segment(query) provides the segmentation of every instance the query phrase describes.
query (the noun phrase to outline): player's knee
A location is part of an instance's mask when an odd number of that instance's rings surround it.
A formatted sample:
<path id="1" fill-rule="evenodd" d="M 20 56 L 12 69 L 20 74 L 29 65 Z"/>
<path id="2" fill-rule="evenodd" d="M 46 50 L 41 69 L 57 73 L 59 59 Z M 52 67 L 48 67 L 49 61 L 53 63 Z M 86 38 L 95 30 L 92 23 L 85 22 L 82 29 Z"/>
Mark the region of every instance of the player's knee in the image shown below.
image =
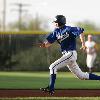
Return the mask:
<path id="1" fill-rule="evenodd" d="M 57 70 L 53 63 L 52 63 L 49 68 L 50 70 L 50 74 L 57 74 Z"/>
<path id="2" fill-rule="evenodd" d="M 54 65 L 53 63 L 52 63 L 49 68 L 49 69 L 53 69 Z"/>

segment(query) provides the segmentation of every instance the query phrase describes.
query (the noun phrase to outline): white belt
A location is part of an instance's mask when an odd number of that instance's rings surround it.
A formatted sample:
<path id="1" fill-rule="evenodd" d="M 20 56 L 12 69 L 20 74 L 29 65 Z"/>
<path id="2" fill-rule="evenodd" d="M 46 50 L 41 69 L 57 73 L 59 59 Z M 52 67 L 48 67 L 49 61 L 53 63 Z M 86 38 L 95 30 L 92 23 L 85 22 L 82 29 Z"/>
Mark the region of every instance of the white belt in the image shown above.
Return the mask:
<path id="1" fill-rule="evenodd" d="M 63 55 L 69 52 L 65 50 L 62 52 Z"/>
<path id="2" fill-rule="evenodd" d="M 68 51 L 64 50 L 62 53 L 63 55 L 69 52 L 72 52 L 77 50 L 72 50 Z"/>

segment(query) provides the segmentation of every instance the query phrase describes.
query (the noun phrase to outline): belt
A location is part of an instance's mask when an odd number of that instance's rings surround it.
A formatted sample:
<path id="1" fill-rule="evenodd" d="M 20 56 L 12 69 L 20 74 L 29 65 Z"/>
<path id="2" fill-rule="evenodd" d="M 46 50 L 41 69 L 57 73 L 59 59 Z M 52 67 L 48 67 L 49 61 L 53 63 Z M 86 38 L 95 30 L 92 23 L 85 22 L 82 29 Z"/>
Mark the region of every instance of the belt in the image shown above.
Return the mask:
<path id="1" fill-rule="evenodd" d="M 72 52 L 77 50 L 71 50 L 67 51 L 65 49 L 62 53 L 63 55 L 69 52 Z"/>
<path id="2" fill-rule="evenodd" d="M 63 55 L 69 52 L 65 50 L 62 52 Z"/>

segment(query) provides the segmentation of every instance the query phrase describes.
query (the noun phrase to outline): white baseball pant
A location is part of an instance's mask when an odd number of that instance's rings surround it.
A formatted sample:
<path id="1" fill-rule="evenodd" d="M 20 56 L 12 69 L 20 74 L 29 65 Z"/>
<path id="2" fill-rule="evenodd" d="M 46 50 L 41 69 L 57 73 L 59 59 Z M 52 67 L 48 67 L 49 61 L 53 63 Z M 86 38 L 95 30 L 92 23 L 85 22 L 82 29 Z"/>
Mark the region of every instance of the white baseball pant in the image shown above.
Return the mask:
<path id="1" fill-rule="evenodd" d="M 96 53 L 92 54 L 87 54 L 87 59 L 86 60 L 87 66 L 88 68 L 92 68 L 95 60 L 96 58 Z"/>
<path id="2" fill-rule="evenodd" d="M 63 56 L 50 65 L 49 70 L 50 68 L 50 74 L 57 74 L 57 70 L 63 67 L 67 66 L 72 73 L 80 79 L 89 79 L 89 74 L 86 72 L 82 72 L 78 65 L 76 61 L 77 59 L 77 53 L 74 49 L 74 51 L 69 51 L 64 53 Z"/>

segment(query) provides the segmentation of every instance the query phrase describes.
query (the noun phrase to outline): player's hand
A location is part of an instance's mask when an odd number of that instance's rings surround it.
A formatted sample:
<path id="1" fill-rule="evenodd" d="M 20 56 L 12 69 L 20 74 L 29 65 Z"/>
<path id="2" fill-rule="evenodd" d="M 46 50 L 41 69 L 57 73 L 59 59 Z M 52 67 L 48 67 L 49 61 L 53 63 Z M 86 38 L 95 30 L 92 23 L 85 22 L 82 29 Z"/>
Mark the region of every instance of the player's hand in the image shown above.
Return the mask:
<path id="1" fill-rule="evenodd" d="M 86 50 L 86 47 L 84 43 L 82 43 L 82 45 L 80 49 L 84 51 Z"/>
<path id="2" fill-rule="evenodd" d="M 51 46 L 51 42 L 50 44 L 47 40 L 46 42 L 40 43 L 39 47 L 46 48 L 50 47 Z"/>
<path id="3" fill-rule="evenodd" d="M 44 48 L 45 48 L 45 43 L 41 43 L 40 42 L 39 47 Z"/>
<path id="4" fill-rule="evenodd" d="M 33 46 L 41 47 L 45 47 L 45 43 L 33 43 Z"/>

